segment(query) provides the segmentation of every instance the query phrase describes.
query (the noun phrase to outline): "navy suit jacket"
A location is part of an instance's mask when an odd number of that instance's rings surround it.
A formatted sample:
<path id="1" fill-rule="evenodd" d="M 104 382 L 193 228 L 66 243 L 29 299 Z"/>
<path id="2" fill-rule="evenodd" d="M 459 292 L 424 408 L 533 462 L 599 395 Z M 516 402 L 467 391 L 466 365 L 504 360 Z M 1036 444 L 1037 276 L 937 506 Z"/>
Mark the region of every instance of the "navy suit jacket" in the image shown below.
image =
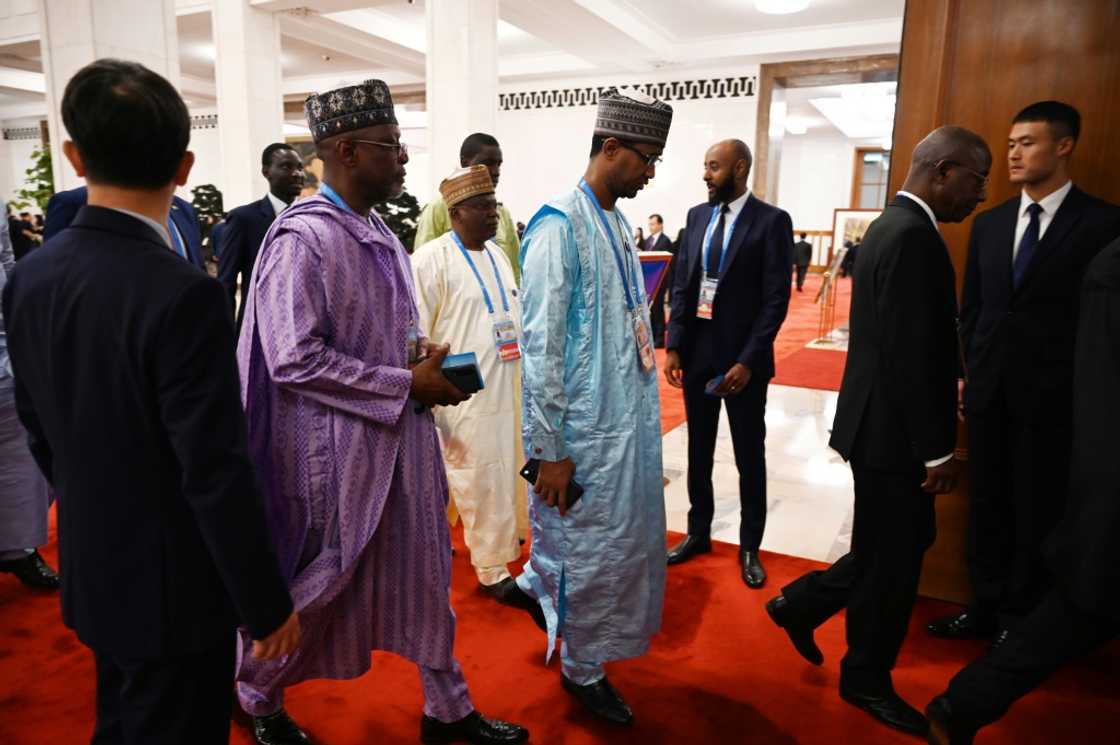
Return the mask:
<path id="1" fill-rule="evenodd" d="M 717 368 L 725 370 L 737 362 L 746 366 L 754 377 L 771 378 L 775 372 L 773 346 L 774 340 L 787 313 L 790 295 L 789 257 L 792 250 L 792 222 L 788 213 L 750 195 L 744 205 L 726 247 L 726 258 L 710 321 L 696 319 L 698 295 L 703 271 L 701 266 L 704 234 L 712 214 L 712 205 L 703 202 L 689 211 L 683 240 L 677 258 L 671 298 L 671 316 L 668 327 L 668 349 L 678 350 L 687 375 L 697 323 L 713 323 L 717 337 L 715 347 L 720 358 L 713 361 Z"/>
<path id="2" fill-rule="evenodd" d="M 55 193 L 48 202 L 45 218 L 43 237 L 45 242 L 66 228 L 72 223 L 80 208 L 87 204 L 87 190 L 85 186 Z M 170 215 L 185 242 L 189 261 L 197 267 L 205 271 L 201 245 L 202 239 L 200 226 L 192 206 L 184 200 L 175 196 L 172 203 Z"/>
<path id="3" fill-rule="evenodd" d="M 978 412 L 989 406 L 1001 385 L 1010 407 L 1024 417 L 1058 411 L 1067 417 L 1072 403 L 1073 360 L 1081 284 L 1087 266 L 1101 250 L 1120 234 L 1120 208 L 1072 187 L 1037 246 L 1020 287 L 1012 288 L 1012 254 L 1020 201 L 1019 195 L 977 216 L 972 226 L 961 303 L 961 331 L 968 376 L 964 400 L 967 408 Z"/>
<path id="4" fill-rule="evenodd" d="M 231 316 L 234 310 L 239 277 L 242 290 L 241 303 L 236 315 L 236 327 L 240 330 L 245 308 L 245 294 L 248 290 L 252 273 L 261 244 L 276 215 L 271 202 L 267 195 L 260 200 L 238 207 L 231 211 L 225 222 L 225 227 L 221 235 L 221 243 L 218 247 L 219 257 L 219 279 L 227 294 Z"/>
<path id="5" fill-rule="evenodd" d="M 30 451 L 58 494 L 63 619 L 91 649 L 116 656 L 138 659 L 196 653 L 218 644 L 233 645 L 236 625 L 244 624 L 260 640 L 283 623 L 293 607 L 275 558 L 247 444 L 232 326 L 223 306 L 221 285 L 167 251 L 162 237 L 142 221 L 105 207 L 82 207 L 71 225 L 19 263 L 3 291 L 3 310 L 15 378 L 17 411 L 27 430 Z"/>

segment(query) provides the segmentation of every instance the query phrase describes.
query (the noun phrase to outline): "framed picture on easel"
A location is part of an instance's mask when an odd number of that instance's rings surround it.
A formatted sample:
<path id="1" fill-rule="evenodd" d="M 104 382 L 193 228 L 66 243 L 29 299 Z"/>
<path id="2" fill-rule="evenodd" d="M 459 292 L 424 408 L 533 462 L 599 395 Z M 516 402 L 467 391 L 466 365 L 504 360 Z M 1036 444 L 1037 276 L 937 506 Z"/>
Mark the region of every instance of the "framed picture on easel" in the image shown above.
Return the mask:
<path id="1" fill-rule="evenodd" d="M 831 265 L 834 256 L 842 248 L 848 248 L 850 253 L 851 248 L 861 242 L 864 235 L 869 225 L 882 213 L 883 209 L 835 209 L 833 226 L 832 243 L 829 259 Z"/>

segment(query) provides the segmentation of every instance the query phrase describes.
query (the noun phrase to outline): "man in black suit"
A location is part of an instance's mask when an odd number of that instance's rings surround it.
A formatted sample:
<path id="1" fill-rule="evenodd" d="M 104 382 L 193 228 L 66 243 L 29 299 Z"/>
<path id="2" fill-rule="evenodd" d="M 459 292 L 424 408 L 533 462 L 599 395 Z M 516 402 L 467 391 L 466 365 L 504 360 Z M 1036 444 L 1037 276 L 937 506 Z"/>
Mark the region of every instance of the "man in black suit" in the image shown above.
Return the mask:
<path id="1" fill-rule="evenodd" d="M 955 675 L 946 692 L 932 701 L 927 711 L 931 726 L 930 742 L 939 745 L 970 745 L 977 730 L 1000 719 L 1014 702 L 1031 691 L 1061 666 L 1120 634 L 1120 565 L 1114 554 L 1120 538 L 1120 461 L 1115 454 L 1115 429 L 1120 413 L 1120 240 L 1116 240 L 1095 257 L 1087 268 L 1080 296 L 1073 369 L 1072 458 L 1068 493 L 1069 503 L 1064 516 L 1045 545 L 1046 564 L 1054 571 L 1055 585 L 1038 605 L 1009 634 L 1005 641 Z"/>
<path id="2" fill-rule="evenodd" d="M 666 324 L 665 313 L 665 300 L 672 282 L 675 256 L 666 269 L 666 275 L 652 300 L 651 309 L 651 329 L 655 348 L 664 348 Z M 648 225 L 650 234 L 638 249 L 642 251 L 659 251 L 675 253 L 673 243 L 663 232 L 663 220 L 661 215 L 656 213 L 649 216 Z"/>
<path id="3" fill-rule="evenodd" d="M 798 242 L 794 244 L 793 249 L 792 261 L 796 275 L 796 288 L 798 292 L 803 292 L 803 287 L 804 283 L 812 257 L 812 246 L 806 239 L 808 234 L 804 233 L 800 233 Z"/>
<path id="4" fill-rule="evenodd" d="M 189 112 L 168 81 L 136 63 L 102 59 L 80 70 L 65 87 L 61 117 L 71 137 L 62 148 L 78 175 L 88 179 L 88 202 L 67 228 L 16 267 L 2 295 L 19 415 L 28 432 L 31 452 L 58 495 L 63 619 L 94 652 L 97 674 L 97 720 L 92 742 L 137 744 L 228 743 L 237 626 L 242 623 L 256 640 L 253 653 L 269 658 L 292 652 L 299 640 L 299 623 L 273 552 L 247 446 L 234 353 L 234 336 L 218 283 L 176 257 L 165 224 L 175 186 L 185 184 L 191 165 Z"/>
<path id="5" fill-rule="evenodd" d="M 962 394 L 969 435 L 970 499 L 969 562 L 975 601 L 963 612 L 930 623 L 930 634 L 951 638 L 997 637 L 997 641 L 1039 602 L 1051 583 L 1040 550 L 1046 537 L 1063 513 L 1065 488 L 1069 472 L 1073 360 L 1079 289 L 1086 266 L 1120 231 L 1120 209 L 1080 191 L 1069 178 L 1069 163 L 1081 128 L 1078 111 L 1064 103 L 1047 101 L 1030 105 L 1016 116 L 1009 137 L 1008 161 L 1011 181 L 1022 186 L 1022 194 L 977 216 L 972 228 L 962 297 L 961 328 L 968 378 Z"/>
<path id="6" fill-rule="evenodd" d="M 262 174 L 269 183 L 269 191 L 263 199 L 233 209 L 224 222 L 225 226 L 220 233 L 221 245 L 217 247 L 219 262 L 218 279 L 226 290 L 231 314 L 236 316 L 236 328 L 240 331 L 245 306 L 243 293 L 238 303 L 238 287 L 247 293 L 252 273 L 261 244 L 274 219 L 299 196 L 304 184 L 304 170 L 302 159 L 292 146 L 285 143 L 272 143 L 262 152 Z"/>
<path id="7" fill-rule="evenodd" d="M 743 581 L 754 590 L 762 586 L 767 576 L 758 556 L 766 519 L 765 412 L 768 385 L 775 372 L 773 343 L 788 310 L 790 288 L 788 263 L 792 248 L 792 221 L 787 213 L 752 196 L 746 186 L 752 159 L 748 147 L 740 140 L 727 140 L 712 146 L 706 153 L 704 174 L 709 200 L 690 209 L 673 285 L 665 374 L 669 384 L 684 390 L 689 440 L 688 484 L 690 503 L 687 537 L 667 554 L 670 566 L 710 551 L 710 531 L 714 508 L 712 472 L 721 401 L 726 403 L 738 471 L 741 509 L 740 564 Z M 707 390 L 708 382 L 723 376 L 713 392 Z"/>
<path id="8" fill-rule="evenodd" d="M 175 252 L 201 270 L 206 271 L 201 245 L 201 229 L 195 212 L 190 203 L 174 195 L 167 219 L 160 221 L 168 231 Z M 82 206 L 87 203 L 87 187 L 83 186 L 69 190 L 55 193 L 48 202 L 43 237 L 44 242 L 70 226 Z"/>
<path id="9" fill-rule="evenodd" d="M 814 665 L 824 660 L 813 639 L 813 630 L 842 609 L 846 609 L 848 650 L 841 664 L 840 697 L 886 724 L 906 732 L 925 734 L 926 719 L 895 692 L 890 676 L 904 639 L 917 591 L 923 555 L 935 536 L 934 495 L 950 491 L 955 484 L 956 382 L 959 365 L 956 318 L 955 274 L 937 223 L 963 221 L 984 198 L 992 155 L 979 135 L 957 127 L 940 127 L 917 145 L 903 189 L 865 234 L 856 269 L 862 279 L 853 286 L 850 343 L 830 445 L 852 464 L 855 495 L 852 550 L 825 571 L 812 571 L 787 586 L 766 607 L 773 620 L 785 629 L 798 652 Z"/>

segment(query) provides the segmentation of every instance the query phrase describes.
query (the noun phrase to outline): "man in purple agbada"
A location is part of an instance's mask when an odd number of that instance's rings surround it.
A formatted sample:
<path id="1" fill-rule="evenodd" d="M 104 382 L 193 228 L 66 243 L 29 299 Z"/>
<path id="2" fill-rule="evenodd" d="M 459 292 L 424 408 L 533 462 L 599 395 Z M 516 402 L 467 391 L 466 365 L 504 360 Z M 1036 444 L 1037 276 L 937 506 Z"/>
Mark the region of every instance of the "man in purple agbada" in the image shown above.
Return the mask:
<path id="1" fill-rule="evenodd" d="M 445 514 L 448 488 L 430 405 L 455 405 L 467 398 L 440 373 L 447 347 L 424 350 L 407 253 L 371 206 L 401 192 L 407 159 L 387 85 L 372 80 L 308 98 L 304 109 L 325 169 L 321 194 L 291 206 L 276 220 L 264 240 L 250 285 L 238 353 L 252 454 L 263 486 L 272 536 L 304 630 L 300 648 L 282 661 L 262 662 L 247 654 L 249 639 L 243 635 L 237 676 L 240 704 L 253 718 L 254 735 L 259 745 L 301 745 L 311 742 L 283 710 L 284 688 L 308 678 L 353 679 L 370 669 L 372 649 L 396 652 L 419 665 L 425 700 L 420 739 L 426 743 L 520 743 L 529 737 L 522 727 L 482 717 L 475 711 L 453 649 L 455 617 L 450 606 L 450 538 Z"/>

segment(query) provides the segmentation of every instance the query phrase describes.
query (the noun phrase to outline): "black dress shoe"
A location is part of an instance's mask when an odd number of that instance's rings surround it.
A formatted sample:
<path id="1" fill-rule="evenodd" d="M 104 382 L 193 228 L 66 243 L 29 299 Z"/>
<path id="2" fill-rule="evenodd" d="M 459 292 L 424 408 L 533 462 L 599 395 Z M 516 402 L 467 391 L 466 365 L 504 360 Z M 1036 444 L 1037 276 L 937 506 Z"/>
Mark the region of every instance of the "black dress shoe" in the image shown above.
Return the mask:
<path id="1" fill-rule="evenodd" d="M 253 717 L 253 734 L 255 742 L 259 745 L 312 745 L 312 741 L 307 734 L 300 729 L 288 715 L 285 710 L 281 709 L 273 714 L 262 717 Z"/>
<path id="2" fill-rule="evenodd" d="M 711 552 L 711 543 L 709 537 L 703 537 L 687 535 L 684 539 L 669 551 L 667 557 L 667 564 L 670 565 L 680 564 L 698 555 Z"/>
<path id="3" fill-rule="evenodd" d="M 740 562 L 743 581 L 752 589 L 758 589 L 763 586 L 767 578 L 767 574 L 761 563 L 757 551 L 752 551 L 740 550 Z"/>
<path id="4" fill-rule="evenodd" d="M 908 704 L 893 691 L 883 694 L 866 694 L 848 690 L 841 684 L 840 691 L 841 698 L 848 703 L 863 710 L 882 723 L 906 733 L 924 736 L 928 731 L 928 723 L 922 713 Z"/>
<path id="5" fill-rule="evenodd" d="M 529 731 L 518 725 L 499 720 L 490 720 L 483 717 L 475 710 L 466 717 L 455 722 L 445 723 L 426 715 L 421 720 L 421 742 L 427 745 L 440 745 L 459 742 L 466 742 L 475 745 L 496 745 L 522 743 L 528 741 Z"/>
<path id="6" fill-rule="evenodd" d="M 994 650 L 999 648 L 1008 640 L 1010 632 L 1006 629 L 1002 629 L 997 632 L 991 643 L 990 650 Z"/>
<path id="7" fill-rule="evenodd" d="M 32 588 L 54 590 L 59 588 L 61 584 L 59 575 L 45 562 L 36 549 L 24 557 L 14 560 L 0 561 L 0 572 L 12 573 L 25 585 Z"/>
<path id="8" fill-rule="evenodd" d="M 786 632 L 798 653 L 811 664 L 819 666 L 824 662 L 823 654 L 815 642 L 813 629 L 800 626 L 793 622 L 787 600 L 782 594 L 769 601 L 766 605 L 766 610 L 772 620 Z"/>
<path id="9" fill-rule="evenodd" d="M 973 745 L 976 729 L 965 726 L 962 722 L 954 720 L 949 700 L 946 694 L 942 694 L 932 700 L 926 709 L 926 715 L 929 725 L 928 742 L 933 745 Z"/>
<path id="10" fill-rule="evenodd" d="M 965 610 L 956 615 L 937 619 L 927 625 L 927 631 L 931 636 L 950 639 L 974 639 L 989 638 L 995 635 L 998 629 L 995 621 L 969 610 Z"/>
<path id="11" fill-rule="evenodd" d="M 500 603 L 508 606 L 526 611 L 541 630 L 547 632 L 547 626 L 545 616 L 538 601 L 532 598 L 519 587 L 514 577 L 508 577 L 491 586 L 481 585 L 481 589 Z"/>
<path id="12" fill-rule="evenodd" d="M 617 691 L 609 682 L 606 677 L 595 683 L 587 685 L 578 685 L 562 674 L 562 687 L 571 694 L 589 711 L 607 722 L 619 726 L 627 726 L 633 723 L 633 713 Z"/>

